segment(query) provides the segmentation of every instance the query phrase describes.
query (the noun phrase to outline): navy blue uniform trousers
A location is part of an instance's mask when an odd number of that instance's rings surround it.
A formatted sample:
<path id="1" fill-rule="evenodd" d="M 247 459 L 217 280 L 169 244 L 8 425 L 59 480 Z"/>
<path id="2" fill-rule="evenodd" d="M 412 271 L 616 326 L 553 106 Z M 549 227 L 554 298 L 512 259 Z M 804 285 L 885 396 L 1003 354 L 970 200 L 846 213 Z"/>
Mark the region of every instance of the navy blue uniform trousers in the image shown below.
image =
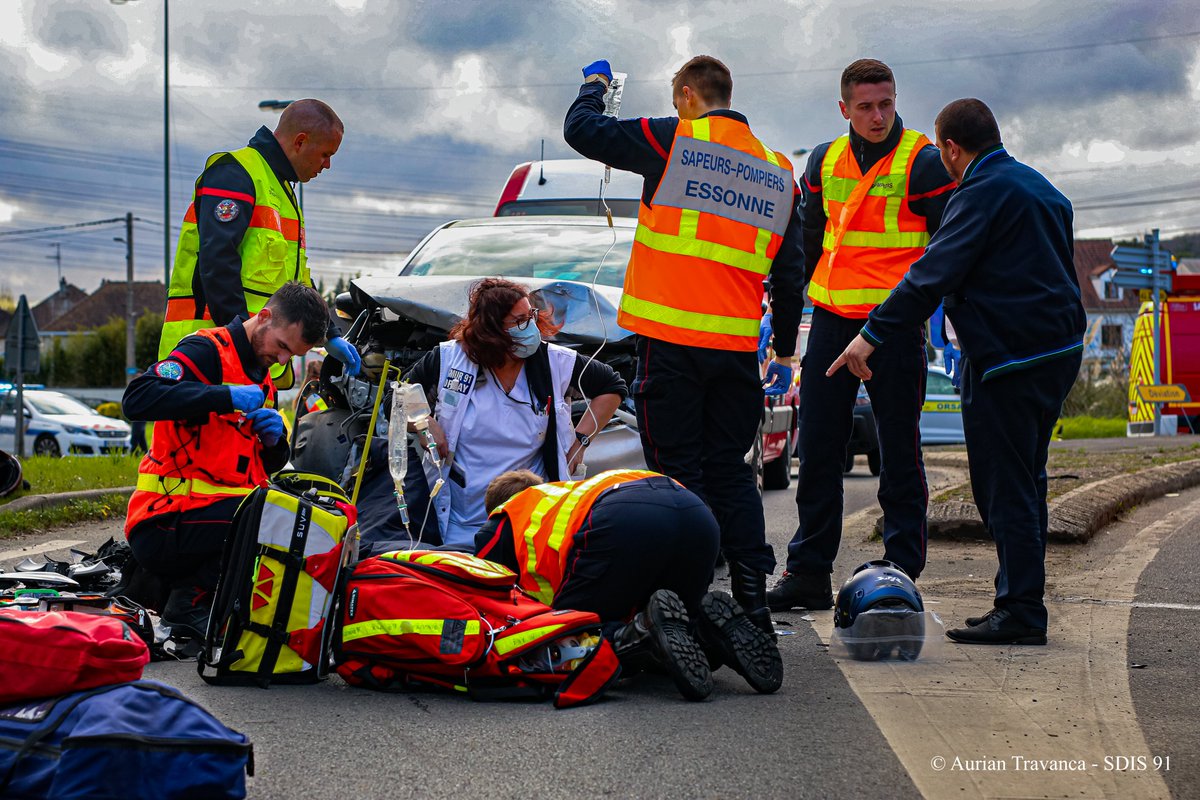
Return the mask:
<path id="1" fill-rule="evenodd" d="M 1048 518 L 1046 499 L 1048 444 L 1067 395 L 1079 371 L 1082 356 L 1079 352 L 981 382 L 979 373 L 965 359 L 962 384 L 962 409 L 972 487 L 979 513 L 995 544 L 999 565 L 995 579 L 995 608 L 1008 610 L 1023 625 L 1046 630 L 1048 613 L 1043 601 Z"/>
<path id="2" fill-rule="evenodd" d="M 700 612 L 699 604 L 711 581 L 720 537 L 712 514 L 700 499 L 667 477 L 656 476 L 617 486 L 600 495 L 575 535 L 560 589 L 554 598 L 553 607 L 596 612 L 611 630 L 645 606 L 654 590 L 667 589 L 677 593 L 694 616 Z"/>
<path id="3" fill-rule="evenodd" d="M 720 528 L 721 546 L 727 558 L 769 575 L 775 568 L 774 552 L 766 542 L 763 507 L 753 468 L 746 461 L 746 454 L 754 445 L 763 411 L 763 391 L 756 353 L 685 346 L 638 335 L 636 342 L 638 365 L 631 393 L 634 398 L 644 455 L 648 468 L 676 479 L 708 504 Z"/>
<path id="4" fill-rule="evenodd" d="M 210 591 L 214 590 L 220 576 L 224 542 L 232 527 L 232 521 L 242 498 L 228 498 L 198 509 L 157 515 L 141 522 L 130 531 L 128 539 L 131 548 L 140 565 L 150 572 L 162 578 L 170 588 L 198 588 Z"/>
<path id="5" fill-rule="evenodd" d="M 844 367 L 829 378 L 824 373 L 861 330 L 865 320 L 845 318 L 817 306 L 814 311 L 801 374 L 799 444 L 800 461 L 797 487 L 798 527 L 788 547 L 787 570 L 793 573 L 830 573 L 840 545 L 843 509 L 843 476 L 859 379 Z M 919 439 L 919 421 L 925 393 L 927 367 L 923 329 L 915 328 L 888 338 L 868 359 L 873 378 L 865 383 L 875 417 L 881 458 L 878 499 L 884 514 L 884 557 L 900 566 L 914 580 L 922 573 L 926 557 L 928 493 Z"/>

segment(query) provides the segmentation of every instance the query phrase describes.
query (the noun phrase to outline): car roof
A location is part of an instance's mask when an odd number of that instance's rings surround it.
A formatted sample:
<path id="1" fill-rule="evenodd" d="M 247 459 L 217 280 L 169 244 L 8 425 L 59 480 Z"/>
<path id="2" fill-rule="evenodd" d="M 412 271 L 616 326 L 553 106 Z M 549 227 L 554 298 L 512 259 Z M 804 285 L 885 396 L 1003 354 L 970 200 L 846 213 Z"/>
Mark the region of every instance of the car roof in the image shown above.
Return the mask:
<path id="1" fill-rule="evenodd" d="M 442 229 L 454 227 L 521 227 L 555 225 L 585 227 L 609 227 L 606 217 L 577 215 L 558 216 L 546 215 L 529 216 L 486 217 L 457 220 L 443 225 Z M 636 229 L 637 219 L 613 216 L 613 227 Z"/>
<path id="2" fill-rule="evenodd" d="M 605 164 L 585 158 L 569 158 L 529 162 L 529 169 L 516 200 L 532 200 L 597 196 L 605 170 Z M 642 192 L 643 178 L 635 173 L 611 168 L 609 175 L 609 184 L 604 187 L 606 197 L 640 200 Z"/>

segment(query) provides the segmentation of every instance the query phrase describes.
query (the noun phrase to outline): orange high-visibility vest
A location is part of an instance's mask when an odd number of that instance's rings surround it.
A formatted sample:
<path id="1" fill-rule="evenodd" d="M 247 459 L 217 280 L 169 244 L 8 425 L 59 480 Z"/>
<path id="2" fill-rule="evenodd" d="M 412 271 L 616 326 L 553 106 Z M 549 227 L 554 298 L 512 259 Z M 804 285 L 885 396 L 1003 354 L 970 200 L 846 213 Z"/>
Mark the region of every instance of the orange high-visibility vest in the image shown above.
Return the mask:
<path id="1" fill-rule="evenodd" d="M 151 449 L 140 463 L 136 489 L 130 499 L 125 528 L 126 535 L 139 523 L 156 515 L 200 508 L 228 498 L 246 496 L 256 486 L 268 484 L 269 479 L 261 460 L 261 444 L 247 423 L 239 427 L 240 412 L 226 414 L 211 413 L 205 421 L 198 423 L 170 420 L 155 421 Z M 219 353 L 223 385 L 234 386 L 254 384 L 246 374 L 228 330 L 221 327 L 201 330 L 195 334 L 214 341 Z M 265 396 L 264 407 L 273 408 L 276 404 L 276 389 L 268 374 L 260 384 Z"/>
<path id="2" fill-rule="evenodd" d="M 515 495 L 491 513 L 506 515 L 511 523 L 520 576 L 518 586 L 549 606 L 561 586 L 574 536 L 600 494 L 619 485 L 650 477 L 658 477 L 659 473 L 642 470 L 610 470 L 579 482 L 556 482 L 533 486 Z"/>
<path id="3" fill-rule="evenodd" d="M 794 188 L 792 165 L 785 156 L 766 147 L 742 121 L 721 116 L 679 121 L 666 169 L 649 206 L 642 202 L 618 317 L 619 324 L 633 332 L 682 345 L 750 352 L 757 347 L 764 279 L 781 244 L 793 208 Z"/>
<path id="4" fill-rule="evenodd" d="M 874 307 L 885 300 L 913 263 L 922 255 L 929 240 L 926 220 L 909 209 L 907 201 L 909 181 L 916 153 L 930 142 L 922 133 L 905 129 L 896 148 L 873 166 L 864 176 L 849 146 L 849 135 L 844 135 L 830 144 L 821 165 L 822 201 L 827 220 L 823 241 L 823 251 L 809 286 L 809 295 L 814 304 L 845 317 L 866 318 Z"/>

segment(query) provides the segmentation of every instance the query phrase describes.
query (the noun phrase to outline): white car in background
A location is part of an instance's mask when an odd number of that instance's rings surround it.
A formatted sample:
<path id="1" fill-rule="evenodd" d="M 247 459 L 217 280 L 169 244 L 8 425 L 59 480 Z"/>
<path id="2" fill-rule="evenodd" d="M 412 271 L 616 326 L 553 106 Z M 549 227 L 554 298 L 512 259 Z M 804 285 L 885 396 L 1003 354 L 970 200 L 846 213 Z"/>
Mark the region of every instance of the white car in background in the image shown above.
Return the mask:
<path id="1" fill-rule="evenodd" d="M 643 183 L 642 177 L 634 173 L 615 169 L 610 170 L 609 184 L 604 183 L 605 166 L 598 162 L 580 158 L 536 161 L 519 164 L 514 168 L 502 191 L 494 216 L 605 216 L 605 203 L 615 217 L 637 218 Z"/>
<path id="2" fill-rule="evenodd" d="M 920 420 L 920 435 L 922 445 L 947 444 L 959 444 L 965 442 L 965 438 L 961 408 L 961 399 L 950 378 L 942 367 L 929 366 L 927 375 L 926 394 Z"/>
<path id="3" fill-rule="evenodd" d="M 54 457 L 66 454 L 81 455 L 101 455 L 116 452 L 129 452 L 131 444 L 131 428 L 125 421 L 106 417 L 78 400 L 60 392 L 37 389 L 24 389 L 23 394 L 23 415 L 26 422 L 24 445 L 26 453 Z M 8 385 L 0 388 L 0 449 L 15 453 L 15 436 L 17 392 Z"/>

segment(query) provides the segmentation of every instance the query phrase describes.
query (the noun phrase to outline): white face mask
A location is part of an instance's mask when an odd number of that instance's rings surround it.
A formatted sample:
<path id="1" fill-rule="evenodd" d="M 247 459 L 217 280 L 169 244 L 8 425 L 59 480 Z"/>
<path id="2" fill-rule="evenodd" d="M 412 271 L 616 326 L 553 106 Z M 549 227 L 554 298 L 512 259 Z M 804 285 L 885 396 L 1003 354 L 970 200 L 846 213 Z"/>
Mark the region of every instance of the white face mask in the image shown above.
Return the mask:
<path id="1" fill-rule="evenodd" d="M 536 324 L 531 322 L 523 331 L 514 326 L 507 329 L 507 332 L 513 340 L 515 345 L 514 353 L 518 358 L 526 359 L 536 353 L 541 343 L 541 334 Z"/>

